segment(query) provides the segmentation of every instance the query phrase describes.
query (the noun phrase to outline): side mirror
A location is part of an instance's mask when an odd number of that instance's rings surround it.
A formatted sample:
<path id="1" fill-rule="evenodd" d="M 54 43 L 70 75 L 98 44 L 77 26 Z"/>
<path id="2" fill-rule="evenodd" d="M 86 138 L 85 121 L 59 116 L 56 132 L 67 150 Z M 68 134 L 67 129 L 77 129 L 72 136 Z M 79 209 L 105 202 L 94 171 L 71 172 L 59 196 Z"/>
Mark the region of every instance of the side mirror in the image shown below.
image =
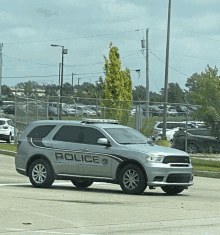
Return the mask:
<path id="1" fill-rule="evenodd" d="M 107 146 L 111 146 L 109 142 L 106 138 L 99 138 L 97 142 L 98 144 Z"/>

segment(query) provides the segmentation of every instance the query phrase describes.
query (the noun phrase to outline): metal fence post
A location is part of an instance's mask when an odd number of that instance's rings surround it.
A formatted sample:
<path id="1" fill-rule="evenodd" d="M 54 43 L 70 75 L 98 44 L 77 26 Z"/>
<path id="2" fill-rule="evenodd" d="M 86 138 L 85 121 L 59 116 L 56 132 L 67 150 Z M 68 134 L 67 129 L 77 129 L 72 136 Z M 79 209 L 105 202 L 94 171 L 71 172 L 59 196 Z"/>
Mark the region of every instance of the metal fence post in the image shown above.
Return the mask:
<path id="1" fill-rule="evenodd" d="M 187 104 L 187 110 L 186 123 L 186 128 L 185 141 L 185 152 L 187 152 L 187 139 L 188 135 L 187 137 L 188 133 L 188 102 Z"/>
<path id="2" fill-rule="evenodd" d="M 36 105 L 37 109 L 36 118 L 38 121 L 38 100 L 36 98 Z"/>
<path id="3" fill-rule="evenodd" d="M 48 119 L 49 111 L 48 113 L 49 109 L 48 111 L 49 107 L 49 104 L 48 106 L 49 102 L 49 95 L 47 96 L 46 109 L 46 113 L 47 111 L 46 115 L 47 121 Z"/>
<path id="4" fill-rule="evenodd" d="M 25 123 L 26 128 L 27 127 L 28 113 L 28 98 L 26 98 L 26 110 Z"/>
<path id="5" fill-rule="evenodd" d="M 17 101 L 17 97 L 15 94 L 15 109 L 14 124 L 15 124 L 14 129 L 14 144 L 17 144 L 17 140 L 18 142 L 17 137 L 17 133 L 18 135 L 17 130 L 16 117 L 16 113 Z"/>
<path id="6" fill-rule="evenodd" d="M 96 98 L 96 118 L 98 118 L 98 98 Z"/>

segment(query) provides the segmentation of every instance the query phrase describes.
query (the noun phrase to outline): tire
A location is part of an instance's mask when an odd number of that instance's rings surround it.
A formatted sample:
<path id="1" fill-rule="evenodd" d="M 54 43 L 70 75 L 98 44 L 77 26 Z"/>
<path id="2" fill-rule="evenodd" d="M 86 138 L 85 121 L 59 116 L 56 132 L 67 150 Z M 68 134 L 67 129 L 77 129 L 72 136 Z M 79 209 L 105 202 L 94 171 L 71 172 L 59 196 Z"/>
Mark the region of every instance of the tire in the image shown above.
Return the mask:
<path id="1" fill-rule="evenodd" d="M 119 176 L 119 183 L 123 191 L 124 192 L 128 194 L 142 194 L 146 188 L 147 186 L 147 182 L 143 171 L 137 165 L 129 164 L 122 169 Z"/>
<path id="2" fill-rule="evenodd" d="M 32 163 L 29 169 L 29 177 L 30 181 L 34 187 L 41 188 L 48 188 L 52 185 L 54 181 L 54 177 L 53 172 L 50 165 L 47 161 L 42 159 L 38 159 Z"/>
<path id="3" fill-rule="evenodd" d="M 11 143 L 12 141 L 12 137 L 11 133 L 10 133 L 7 140 L 6 141 L 7 143 Z"/>
<path id="4" fill-rule="evenodd" d="M 93 181 L 89 180 L 71 180 L 71 182 L 72 182 L 74 186 L 81 188 L 86 188 L 92 185 L 93 183 Z"/>
<path id="5" fill-rule="evenodd" d="M 173 140 L 174 139 L 170 140 L 170 147 L 171 149 L 174 145 Z"/>
<path id="6" fill-rule="evenodd" d="M 186 187 L 180 186 L 164 186 L 160 188 L 168 195 L 175 195 L 182 192 L 185 188 Z"/>
<path id="7" fill-rule="evenodd" d="M 194 144 L 188 144 L 187 147 L 187 152 L 193 154 L 198 153 L 198 147 Z"/>

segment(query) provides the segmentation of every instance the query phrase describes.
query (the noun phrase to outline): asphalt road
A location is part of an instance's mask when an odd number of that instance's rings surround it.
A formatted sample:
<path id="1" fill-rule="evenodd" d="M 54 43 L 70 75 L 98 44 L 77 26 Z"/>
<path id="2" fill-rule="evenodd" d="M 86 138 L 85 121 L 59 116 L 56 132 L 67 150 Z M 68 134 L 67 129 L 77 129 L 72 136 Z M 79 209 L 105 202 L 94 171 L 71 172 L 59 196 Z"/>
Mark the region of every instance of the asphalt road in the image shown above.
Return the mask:
<path id="1" fill-rule="evenodd" d="M 59 234 L 114 234 L 118 235 L 133 234 L 220 234 L 220 180 L 211 178 L 195 177 L 194 185 L 179 195 L 175 196 L 168 196 L 159 188 L 152 190 L 146 189 L 143 195 L 136 196 L 123 194 L 122 191 L 118 185 L 99 183 L 95 183 L 87 189 L 81 190 L 77 189 L 69 181 L 55 181 L 54 185 L 49 189 L 38 189 L 31 186 L 28 178 L 18 174 L 15 170 L 14 163 L 14 157 L 0 154 L 0 234 L 18 235 L 23 234 L 29 235 Z"/>

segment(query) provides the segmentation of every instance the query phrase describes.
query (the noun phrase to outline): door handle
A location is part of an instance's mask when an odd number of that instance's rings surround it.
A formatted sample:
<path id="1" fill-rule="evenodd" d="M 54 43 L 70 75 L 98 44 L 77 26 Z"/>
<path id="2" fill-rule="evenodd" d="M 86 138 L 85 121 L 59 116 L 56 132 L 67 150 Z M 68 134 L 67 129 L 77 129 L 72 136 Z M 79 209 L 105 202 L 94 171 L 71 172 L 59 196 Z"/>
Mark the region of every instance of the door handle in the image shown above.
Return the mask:
<path id="1" fill-rule="evenodd" d="M 87 148 L 83 148 L 79 150 L 88 151 L 88 149 Z"/>

